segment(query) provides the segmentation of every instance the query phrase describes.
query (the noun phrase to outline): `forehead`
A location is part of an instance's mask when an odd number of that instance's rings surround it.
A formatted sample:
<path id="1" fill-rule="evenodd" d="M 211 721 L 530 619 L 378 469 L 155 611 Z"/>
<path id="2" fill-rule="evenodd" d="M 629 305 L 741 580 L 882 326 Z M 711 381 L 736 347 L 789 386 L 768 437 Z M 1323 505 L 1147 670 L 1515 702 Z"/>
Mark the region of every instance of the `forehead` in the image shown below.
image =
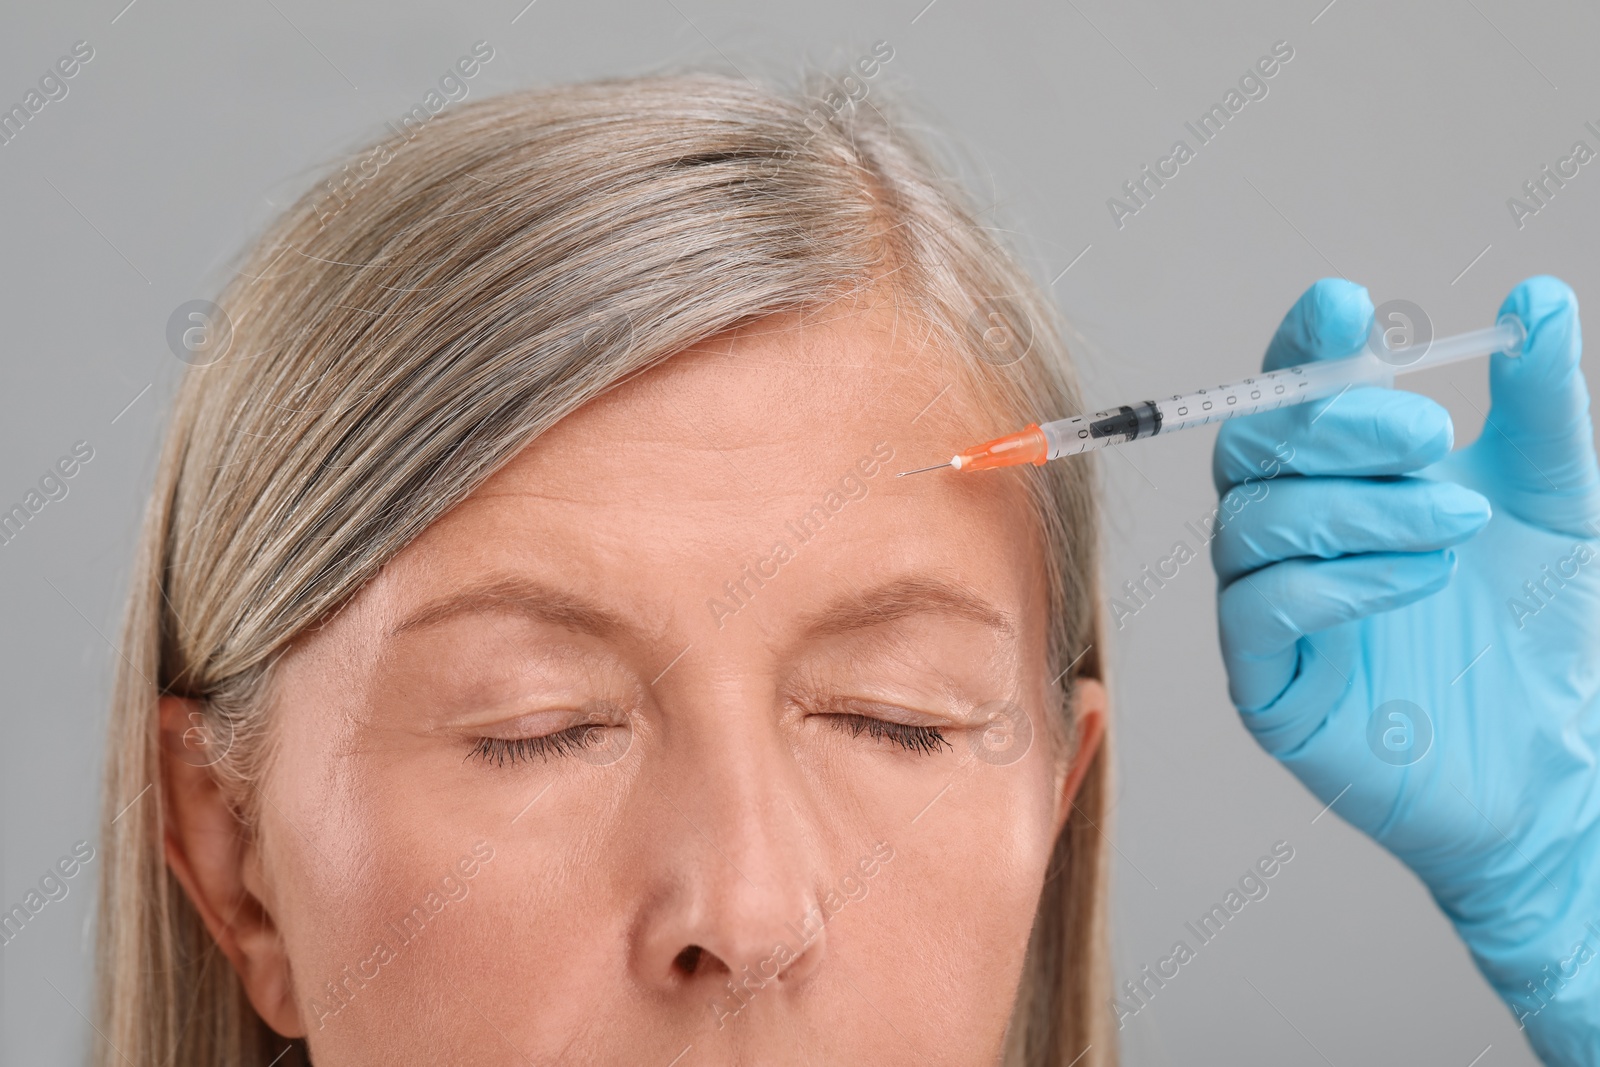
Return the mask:
<path id="1" fill-rule="evenodd" d="M 916 464 L 897 462 L 931 456 L 941 459 L 999 424 L 958 372 L 955 357 L 931 338 L 928 327 L 889 302 L 864 306 L 839 305 L 805 315 L 773 316 L 698 344 L 648 372 L 619 386 L 546 432 L 519 462 L 553 484 L 570 479 L 574 464 L 593 463 L 602 440 L 628 451 L 646 469 L 674 468 L 665 488 L 685 488 L 696 460 L 709 466 L 708 484 L 724 478 L 762 493 L 815 489 L 818 475 L 836 469 L 843 472 L 872 445 L 888 441 L 896 456 L 890 475 Z M 917 490 L 941 486 L 939 478 L 899 483 L 914 498 Z"/>
<path id="2" fill-rule="evenodd" d="M 401 555 L 426 561 L 437 582 L 492 569 L 530 569 L 605 597 L 618 611 L 667 627 L 675 615 L 702 621 L 710 602 L 749 565 L 770 574 L 781 564 L 789 577 L 761 595 L 757 616 L 812 609 L 820 597 L 900 578 L 932 575 L 981 588 L 1019 617 L 1044 592 L 1038 586 L 1039 540 L 1018 472 L 944 473 L 897 479 L 896 472 L 932 463 L 1002 428 L 956 368 L 955 357 L 930 341 L 928 328 L 888 303 L 771 317 L 701 343 L 620 385 L 554 425 Z"/>

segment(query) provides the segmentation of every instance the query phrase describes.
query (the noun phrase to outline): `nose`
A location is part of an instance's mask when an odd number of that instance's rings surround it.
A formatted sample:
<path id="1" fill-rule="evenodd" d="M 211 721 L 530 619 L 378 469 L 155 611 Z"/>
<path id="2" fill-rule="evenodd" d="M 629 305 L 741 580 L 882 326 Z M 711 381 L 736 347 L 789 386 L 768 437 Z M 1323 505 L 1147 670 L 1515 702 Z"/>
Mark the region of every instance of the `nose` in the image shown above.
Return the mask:
<path id="1" fill-rule="evenodd" d="M 631 960 L 638 980 L 651 989 L 690 998 L 709 995 L 717 1014 L 737 1012 L 755 996 L 795 990 L 816 970 L 826 953 L 826 913 L 820 904 L 819 826 L 807 813 L 807 790 L 774 727 L 679 741 L 660 753 L 639 798 L 653 813 L 642 821 L 641 864 L 635 871 L 640 905 Z"/>

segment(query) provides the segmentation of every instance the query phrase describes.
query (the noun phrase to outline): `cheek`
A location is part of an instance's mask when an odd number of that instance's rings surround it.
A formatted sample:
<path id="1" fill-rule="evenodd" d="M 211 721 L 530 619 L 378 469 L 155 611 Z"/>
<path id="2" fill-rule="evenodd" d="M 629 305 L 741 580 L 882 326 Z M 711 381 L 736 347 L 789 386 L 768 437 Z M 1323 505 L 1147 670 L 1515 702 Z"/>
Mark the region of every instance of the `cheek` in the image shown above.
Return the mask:
<path id="1" fill-rule="evenodd" d="M 1037 740 L 1035 749 L 1013 764 L 997 765 L 970 759 L 945 791 L 913 822 L 904 822 L 898 836 L 883 831 L 898 853 L 884 871 L 909 890 L 897 909 L 907 927 L 896 935 L 905 938 L 948 984 L 946 995 L 967 1004 L 973 1014 L 993 1013 L 1003 1027 L 1011 1006 L 1055 840 L 1051 766 Z M 944 783 L 936 783 L 916 807 L 929 801 Z"/>
<path id="2" fill-rule="evenodd" d="M 624 929 L 628 902 L 616 892 L 617 872 L 605 848 L 588 849 L 583 843 L 616 839 L 619 813 L 607 810 L 604 796 L 569 779 L 549 781 L 523 776 L 522 802 L 538 798 L 525 813 L 473 810 L 440 803 L 436 791 L 414 789 L 368 768 L 362 776 L 368 787 L 338 811 L 327 811 L 320 839 L 340 840 L 334 826 L 362 839 L 368 848 L 358 870 L 341 874 L 312 849 L 313 841 L 296 833 L 293 866 L 305 871 L 276 902 L 301 1010 L 319 1063 L 425 1062 L 494 1063 L 505 1051 L 502 1039 L 473 1009 L 484 1011 L 534 1062 L 553 1062 L 565 1043 L 592 1021 L 593 1005 L 616 999 L 618 977 L 626 973 Z M 442 881 L 448 875 L 467 891 L 453 899 Z M 470 855 L 477 873 L 463 878 L 458 864 Z M 418 1055 L 424 1047 L 440 1050 L 431 1061 Z"/>
<path id="3" fill-rule="evenodd" d="M 298 1005 L 319 1063 L 497 1063 L 506 1051 L 502 1039 L 470 1006 L 487 1012 L 535 1062 L 554 1062 L 563 1042 L 584 1029 L 596 1003 L 613 1000 L 627 961 L 619 955 L 628 901 L 617 893 L 615 850 L 601 844 L 618 838 L 629 766 L 534 765 L 506 773 L 468 763 L 455 751 L 419 758 L 413 746 L 359 726 L 357 684 L 348 693 L 306 688 L 317 696 L 281 709 L 276 725 L 281 744 L 297 758 L 278 760 L 263 787 L 261 846 L 268 905 L 282 937 Z M 472 877 L 462 876 L 460 864 L 470 856 L 477 867 Z"/>

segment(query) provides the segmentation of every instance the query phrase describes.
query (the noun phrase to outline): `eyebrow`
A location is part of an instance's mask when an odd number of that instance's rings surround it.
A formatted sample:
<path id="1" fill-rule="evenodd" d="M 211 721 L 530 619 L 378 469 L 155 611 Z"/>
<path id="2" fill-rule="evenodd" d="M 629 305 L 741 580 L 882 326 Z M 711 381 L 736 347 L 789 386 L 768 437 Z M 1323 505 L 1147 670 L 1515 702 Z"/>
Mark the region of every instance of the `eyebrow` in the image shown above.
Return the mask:
<path id="1" fill-rule="evenodd" d="M 800 630 L 807 640 L 836 636 L 921 615 L 940 614 L 978 623 L 1009 639 L 1016 636 L 1017 628 L 1011 616 L 962 585 L 926 576 L 912 576 L 887 582 L 864 592 L 852 592 L 807 617 Z M 505 576 L 468 588 L 425 605 L 389 631 L 390 638 L 466 615 L 496 612 L 513 614 L 604 639 L 632 628 L 616 614 L 549 585 L 516 576 Z"/>
<path id="2" fill-rule="evenodd" d="M 1011 615 L 999 609 L 965 586 L 926 576 L 910 576 L 885 583 L 865 592 L 856 592 L 839 599 L 812 616 L 803 631 L 808 638 L 833 636 L 926 614 L 941 614 L 971 621 L 992 629 L 1005 638 L 1014 638 L 1018 631 Z"/>
<path id="3" fill-rule="evenodd" d="M 496 612 L 515 615 L 603 638 L 609 637 L 629 628 L 619 616 L 580 598 L 551 586 L 516 576 L 504 576 L 460 591 L 425 605 L 388 632 L 391 638 L 466 615 Z"/>

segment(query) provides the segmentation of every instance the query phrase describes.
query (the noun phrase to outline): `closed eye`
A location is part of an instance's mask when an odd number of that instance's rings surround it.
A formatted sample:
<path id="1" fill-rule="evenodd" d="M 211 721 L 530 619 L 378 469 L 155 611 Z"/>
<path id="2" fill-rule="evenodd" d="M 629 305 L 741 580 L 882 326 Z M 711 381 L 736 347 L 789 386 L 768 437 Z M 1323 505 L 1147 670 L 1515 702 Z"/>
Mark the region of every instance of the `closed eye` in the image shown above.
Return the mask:
<path id="1" fill-rule="evenodd" d="M 834 728 L 848 732 L 854 737 L 859 737 L 864 733 L 875 740 L 881 740 L 896 744 L 909 751 L 927 754 L 952 746 L 938 727 L 905 724 L 854 713 L 828 715 Z"/>
<path id="2" fill-rule="evenodd" d="M 490 737 L 480 737 L 467 756 L 499 766 L 537 759 L 547 763 L 551 758 L 562 758 L 583 749 L 602 747 L 605 742 L 605 727 L 594 723 L 583 723 L 543 736 L 506 739 Z"/>

